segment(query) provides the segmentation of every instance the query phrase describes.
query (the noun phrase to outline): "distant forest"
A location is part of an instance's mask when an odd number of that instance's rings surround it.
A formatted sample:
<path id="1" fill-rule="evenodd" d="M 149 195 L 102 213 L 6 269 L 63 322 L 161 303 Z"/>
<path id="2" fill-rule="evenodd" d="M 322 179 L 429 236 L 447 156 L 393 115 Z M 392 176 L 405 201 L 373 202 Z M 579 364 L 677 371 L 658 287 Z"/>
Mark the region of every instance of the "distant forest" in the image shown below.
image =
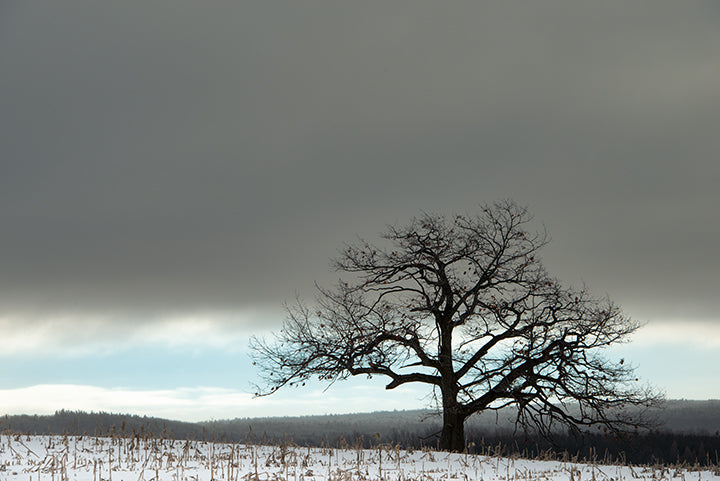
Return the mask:
<path id="1" fill-rule="evenodd" d="M 284 442 L 304 446 L 357 447 L 373 447 L 379 444 L 404 448 L 436 448 L 441 419 L 438 414 L 427 410 L 395 411 L 337 415 L 263 418 L 249 418 L 191 423 L 133 415 L 63 411 L 47 416 L 20 415 L 0 417 L 0 431 L 27 434 L 71 434 L 134 437 L 163 437 L 179 439 L 270 444 Z M 675 464 L 720 466 L 720 400 L 700 401 L 666 401 L 664 408 L 654 413 L 659 422 L 657 430 L 617 439 L 586 432 L 581 437 L 559 432 L 554 444 L 513 429 L 511 412 L 485 413 L 471 417 L 465 425 L 469 453 L 513 455 L 528 457 L 550 456 L 564 458 L 638 464 Z"/>

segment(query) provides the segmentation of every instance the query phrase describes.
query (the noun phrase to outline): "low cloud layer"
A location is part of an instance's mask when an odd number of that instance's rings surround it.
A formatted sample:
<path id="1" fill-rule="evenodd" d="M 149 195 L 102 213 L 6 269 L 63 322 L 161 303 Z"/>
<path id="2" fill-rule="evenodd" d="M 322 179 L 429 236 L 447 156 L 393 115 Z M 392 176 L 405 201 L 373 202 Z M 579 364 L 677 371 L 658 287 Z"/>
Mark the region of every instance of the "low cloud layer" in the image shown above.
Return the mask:
<path id="1" fill-rule="evenodd" d="M 432 2 L 387 5 L 309 2 L 280 6 L 265 2 L 211 4 L 127 1 L 112 4 L 75 0 L 68 2 L 5 2 L 0 8 L 0 265 L 0 311 L 3 333 L 47 329 L 52 319 L 94 319 L 98 339 L 113 332 L 106 322 L 130 328 L 191 312 L 276 310 L 297 292 L 311 296 L 313 281 L 333 282 L 328 260 L 345 240 L 376 235 L 387 223 L 402 222 L 422 211 L 470 211 L 480 204 L 509 196 L 529 206 L 554 237 L 544 256 L 551 271 L 573 283 L 585 282 L 599 294 L 608 293 L 639 319 L 717 322 L 720 258 L 715 251 L 720 230 L 718 214 L 720 79 L 720 9 L 712 2 L 685 3 L 662 1 L 579 3 L 566 0 L 536 4 L 473 2 L 450 7 Z M 249 330 L 267 327 L 267 317 L 237 317 Z"/>
<path id="2" fill-rule="evenodd" d="M 110 389 L 84 385 L 52 385 L 48 384 L 16 389 L 0 389 L 0 411 L 4 414 L 51 414 L 60 409 L 135 414 L 193 422 L 242 417 L 293 416 L 319 414 L 361 412 L 373 405 L 381 388 L 369 389 L 360 387 L 346 391 L 341 397 L 320 390 L 310 393 L 304 392 L 302 398 L 286 394 L 267 398 L 254 398 L 251 394 L 231 389 L 199 387 L 158 390 L 137 390 L 121 388 Z M 413 404 L 413 391 L 405 390 L 397 395 L 385 396 L 384 410 L 416 408 Z"/>
<path id="3" fill-rule="evenodd" d="M 200 311 L 160 315 L 139 311 L 127 310 L 114 313 L 86 311 L 70 313 L 43 313 L 6 315 L 0 318 L 0 330 L 4 344 L 0 359 L 25 354 L 53 355 L 70 358 L 84 356 L 102 355 L 106 356 L 134 348 L 149 349 L 195 350 L 220 349 L 229 353 L 238 352 L 245 349 L 249 338 L 252 334 L 263 335 L 280 326 L 283 316 L 282 310 L 238 310 L 228 311 Z"/>

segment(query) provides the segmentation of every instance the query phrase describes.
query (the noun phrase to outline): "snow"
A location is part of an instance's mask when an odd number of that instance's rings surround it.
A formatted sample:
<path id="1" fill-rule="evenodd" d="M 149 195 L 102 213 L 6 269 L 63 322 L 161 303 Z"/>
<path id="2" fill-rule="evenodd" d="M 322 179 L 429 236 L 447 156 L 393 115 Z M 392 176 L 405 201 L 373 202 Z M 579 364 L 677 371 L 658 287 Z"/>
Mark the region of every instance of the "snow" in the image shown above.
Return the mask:
<path id="1" fill-rule="evenodd" d="M 706 471 L 656 467 L 614 466 L 443 453 L 427 451 L 405 451 L 386 446 L 368 449 L 307 448 L 287 445 L 265 446 L 133 437 L 46 436 L 0 435 L 0 481 L 154 481 L 232 481 L 359 481 L 363 480 L 414 481 L 492 481 L 496 480 L 589 481 L 657 480 L 700 481 L 720 481 L 720 470 Z"/>

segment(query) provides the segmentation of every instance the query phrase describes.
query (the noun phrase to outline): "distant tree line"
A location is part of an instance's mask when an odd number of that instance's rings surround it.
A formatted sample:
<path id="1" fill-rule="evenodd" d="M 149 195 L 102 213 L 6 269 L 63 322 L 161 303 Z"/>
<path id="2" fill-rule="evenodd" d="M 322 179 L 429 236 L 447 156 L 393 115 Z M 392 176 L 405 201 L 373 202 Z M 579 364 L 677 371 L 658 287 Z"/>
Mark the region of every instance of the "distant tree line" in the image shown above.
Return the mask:
<path id="1" fill-rule="evenodd" d="M 506 419 L 485 416 L 469 420 L 466 432 L 468 452 L 475 454 L 498 455 L 518 455 L 530 458 L 546 457 L 615 463 L 720 466 L 720 431 L 710 432 L 695 425 L 697 419 L 684 431 L 663 429 L 658 431 L 639 433 L 620 438 L 587 432 L 579 436 L 571 433 L 555 435 L 553 444 L 543 437 L 516 432 Z M 370 448 L 382 444 L 418 449 L 438 447 L 438 434 L 442 428 L 441 418 L 429 412 L 412 411 L 346 415 L 251 419 L 238 419 L 207 424 L 211 431 L 228 441 L 240 441 L 265 444 L 291 441 L 299 445 L 322 446 L 342 446 Z M 706 421 L 705 428 L 720 425 L 720 402 L 714 411 L 697 410 L 696 414 Z"/>
<path id="2" fill-rule="evenodd" d="M 197 423 L 191 423 L 141 416 L 61 410 L 50 416 L 0 416 L 0 431 L 27 434 L 63 434 L 134 437 L 163 437 L 181 439 L 271 444 L 285 442 L 305 446 L 356 447 L 374 447 L 380 444 L 405 448 L 437 448 L 442 421 L 438 414 L 428 411 L 401 411 L 335 415 L 264 418 L 245 418 Z M 477 416 L 469 419 L 466 431 L 468 452 L 477 454 L 518 455 L 526 457 L 545 457 L 639 464 L 675 464 L 720 466 L 720 401 L 668 401 L 658 417 L 665 423 L 656 431 L 633 434 L 619 439 L 599 433 L 585 433 L 581 436 L 561 433 L 554 438 L 554 445 L 542 438 L 515 431 L 507 413 Z"/>
<path id="3" fill-rule="evenodd" d="M 51 415 L 17 415 L 0 417 L 0 431 L 9 431 L 14 433 L 33 434 L 61 434 L 100 436 L 131 436 L 135 435 L 153 437 L 188 438 L 201 439 L 207 428 L 199 424 L 142 416 L 123 414 L 115 414 L 104 412 L 91 412 L 60 410 Z"/>

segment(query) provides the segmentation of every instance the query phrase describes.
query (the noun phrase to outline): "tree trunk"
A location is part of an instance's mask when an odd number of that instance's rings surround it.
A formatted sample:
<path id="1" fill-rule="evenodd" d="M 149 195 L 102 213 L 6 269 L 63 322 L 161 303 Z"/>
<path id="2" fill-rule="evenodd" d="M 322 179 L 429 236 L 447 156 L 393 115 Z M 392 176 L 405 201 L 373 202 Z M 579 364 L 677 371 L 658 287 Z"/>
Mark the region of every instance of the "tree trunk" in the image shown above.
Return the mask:
<path id="1" fill-rule="evenodd" d="M 455 406 L 444 406 L 443 411 L 443 426 L 440 441 L 440 449 L 444 451 L 458 452 L 462 452 L 466 449 L 465 442 L 464 423 L 465 417 L 460 414 Z"/>
<path id="2" fill-rule="evenodd" d="M 451 314 L 446 316 L 438 317 L 436 322 L 440 329 L 440 342 L 438 359 L 440 366 L 438 370 L 441 377 L 440 389 L 442 394 L 443 426 L 440 441 L 440 449 L 445 451 L 460 452 L 465 451 L 464 414 L 457 400 L 459 389 L 453 366 L 453 345 L 452 341 L 453 327 Z M 452 304 L 452 293 L 448 292 L 447 296 L 448 310 Z"/>

